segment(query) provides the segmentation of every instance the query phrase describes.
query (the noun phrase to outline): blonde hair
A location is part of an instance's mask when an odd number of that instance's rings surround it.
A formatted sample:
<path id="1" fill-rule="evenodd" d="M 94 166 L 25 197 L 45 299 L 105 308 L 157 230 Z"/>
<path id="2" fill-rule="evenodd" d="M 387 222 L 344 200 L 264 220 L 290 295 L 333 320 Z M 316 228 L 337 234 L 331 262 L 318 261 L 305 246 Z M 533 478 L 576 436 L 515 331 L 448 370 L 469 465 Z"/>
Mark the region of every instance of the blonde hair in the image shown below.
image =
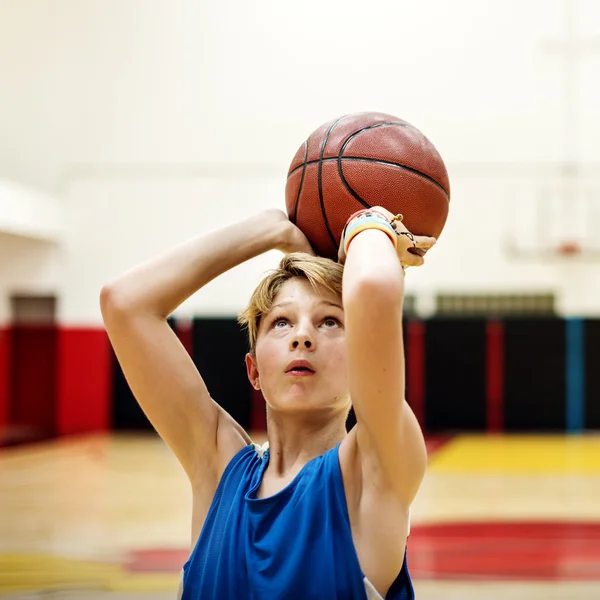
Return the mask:
<path id="1" fill-rule="evenodd" d="M 296 277 L 306 279 L 316 290 L 320 285 L 341 298 L 342 292 L 342 286 L 343 266 L 329 259 L 314 256 L 304 253 L 292 253 L 283 257 L 278 267 L 271 272 L 262 280 L 254 291 L 247 307 L 238 317 L 238 322 L 243 326 L 247 326 L 250 352 L 254 354 L 261 318 L 269 313 L 272 308 L 275 298 L 285 282 Z"/>

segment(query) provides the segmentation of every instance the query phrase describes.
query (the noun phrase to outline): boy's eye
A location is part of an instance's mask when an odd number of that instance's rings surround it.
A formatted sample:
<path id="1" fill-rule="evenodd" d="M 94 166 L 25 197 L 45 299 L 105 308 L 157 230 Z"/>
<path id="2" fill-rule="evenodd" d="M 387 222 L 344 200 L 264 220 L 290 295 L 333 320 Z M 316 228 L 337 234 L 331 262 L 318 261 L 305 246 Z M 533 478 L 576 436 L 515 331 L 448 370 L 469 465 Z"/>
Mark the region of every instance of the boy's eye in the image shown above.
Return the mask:
<path id="1" fill-rule="evenodd" d="M 340 323 L 337 318 L 329 317 L 324 320 L 324 324 L 328 327 L 334 327 L 340 325 Z"/>

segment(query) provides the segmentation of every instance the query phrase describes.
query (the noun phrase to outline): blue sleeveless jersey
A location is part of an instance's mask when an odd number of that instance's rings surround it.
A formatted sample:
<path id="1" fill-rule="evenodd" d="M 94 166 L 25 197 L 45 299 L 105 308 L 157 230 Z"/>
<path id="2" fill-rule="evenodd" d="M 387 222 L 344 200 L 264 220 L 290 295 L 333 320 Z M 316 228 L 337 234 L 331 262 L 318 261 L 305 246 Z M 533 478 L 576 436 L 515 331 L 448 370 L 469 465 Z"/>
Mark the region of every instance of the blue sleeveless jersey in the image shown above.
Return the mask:
<path id="1" fill-rule="evenodd" d="M 246 446 L 233 457 L 222 476 L 197 543 L 183 570 L 183 600 L 310 600 L 368 600 L 364 577 L 354 547 L 338 455 L 339 445 L 307 463 L 289 485 L 273 496 L 261 500 L 256 497 L 269 457 L 269 450 L 261 455 L 253 445 Z M 413 600 L 414 594 L 405 558 L 404 565 L 385 600 Z"/>

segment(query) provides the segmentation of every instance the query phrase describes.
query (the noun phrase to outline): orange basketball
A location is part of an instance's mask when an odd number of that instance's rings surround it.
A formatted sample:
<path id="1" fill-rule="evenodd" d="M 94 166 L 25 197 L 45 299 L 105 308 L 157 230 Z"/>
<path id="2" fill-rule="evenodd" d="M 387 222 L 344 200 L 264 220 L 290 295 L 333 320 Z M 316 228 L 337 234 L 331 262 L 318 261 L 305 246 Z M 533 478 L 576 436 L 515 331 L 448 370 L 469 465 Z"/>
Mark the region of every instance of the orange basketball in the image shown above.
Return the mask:
<path id="1" fill-rule="evenodd" d="M 432 143 L 417 129 L 405 121 L 389 115 L 378 113 L 358 113 L 344 116 L 321 126 L 302 144 L 291 162 L 286 185 L 286 205 L 289 218 L 304 232 L 318 255 L 336 259 L 341 233 L 349 216 L 360 209 L 380 205 L 395 214 L 402 212 L 407 229 L 417 235 L 426 235 L 438 238 L 445 224 L 449 209 L 450 189 L 447 171 L 442 158 Z"/>

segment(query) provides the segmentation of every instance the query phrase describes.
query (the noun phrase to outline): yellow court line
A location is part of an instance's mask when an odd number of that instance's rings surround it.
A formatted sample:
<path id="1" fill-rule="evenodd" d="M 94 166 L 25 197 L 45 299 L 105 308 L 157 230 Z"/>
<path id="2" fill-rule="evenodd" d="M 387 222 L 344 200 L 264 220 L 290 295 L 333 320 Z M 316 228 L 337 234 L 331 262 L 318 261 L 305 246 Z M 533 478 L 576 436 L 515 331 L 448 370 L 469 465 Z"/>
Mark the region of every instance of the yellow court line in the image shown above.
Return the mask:
<path id="1" fill-rule="evenodd" d="M 438 473 L 533 474 L 549 474 L 600 475 L 600 435 L 579 436 L 547 435 L 504 435 L 500 436 L 480 435 L 476 436 L 460 436 L 450 441 L 437 451 L 429 460 L 430 472 Z"/>
<path id="2" fill-rule="evenodd" d="M 155 591 L 176 592 L 179 581 L 179 575 L 170 573 L 130 573 L 119 565 L 70 559 L 41 554 L 0 554 L 0 593 L 41 590 L 90 589 L 113 591 Z"/>

